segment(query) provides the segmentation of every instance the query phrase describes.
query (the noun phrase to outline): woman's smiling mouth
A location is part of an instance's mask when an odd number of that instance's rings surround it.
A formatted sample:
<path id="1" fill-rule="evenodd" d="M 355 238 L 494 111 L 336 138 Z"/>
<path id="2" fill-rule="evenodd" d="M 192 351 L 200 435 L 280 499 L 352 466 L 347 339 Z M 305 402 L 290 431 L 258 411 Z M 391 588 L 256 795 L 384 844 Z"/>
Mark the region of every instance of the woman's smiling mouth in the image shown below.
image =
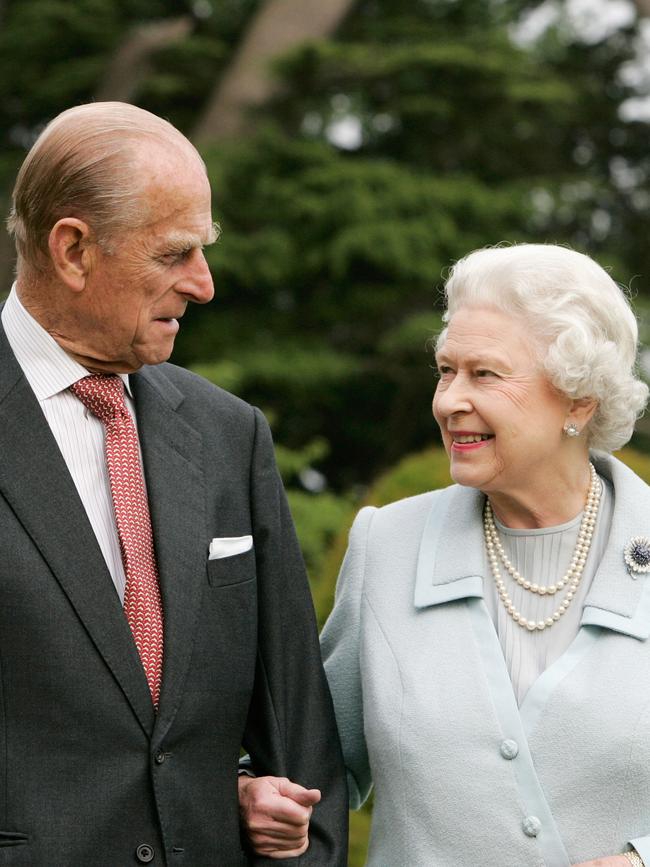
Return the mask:
<path id="1" fill-rule="evenodd" d="M 457 451 L 469 451 L 474 450 L 483 446 L 489 441 L 494 438 L 495 435 L 484 433 L 462 431 L 450 432 L 452 439 L 452 450 Z"/>

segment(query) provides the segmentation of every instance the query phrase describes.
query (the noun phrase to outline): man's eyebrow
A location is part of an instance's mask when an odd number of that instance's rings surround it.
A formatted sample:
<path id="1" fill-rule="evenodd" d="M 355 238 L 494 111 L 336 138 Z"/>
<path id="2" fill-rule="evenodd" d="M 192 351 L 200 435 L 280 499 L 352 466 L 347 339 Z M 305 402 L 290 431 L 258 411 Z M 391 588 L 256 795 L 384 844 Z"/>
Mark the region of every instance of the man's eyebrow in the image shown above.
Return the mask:
<path id="1" fill-rule="evenodd" d="M 218 222 L 216 221 L 212 223 L 208 238 L 203 245 L 209 245 L 215 243 L 219 238 L 221 234 L 221 228 Z"/>
<path id="2" fill-rule="evenodd" d="M 211 223 L 211 225 L 206 235 L 195 233 L 177 232 L 173 232 L 168 235 L 165 240 L 165 249 L 173 251 L 183 251 L 198 247 L 203 247 L 215 243 L 219 238 L 221 231 L 218 223 Z"/>

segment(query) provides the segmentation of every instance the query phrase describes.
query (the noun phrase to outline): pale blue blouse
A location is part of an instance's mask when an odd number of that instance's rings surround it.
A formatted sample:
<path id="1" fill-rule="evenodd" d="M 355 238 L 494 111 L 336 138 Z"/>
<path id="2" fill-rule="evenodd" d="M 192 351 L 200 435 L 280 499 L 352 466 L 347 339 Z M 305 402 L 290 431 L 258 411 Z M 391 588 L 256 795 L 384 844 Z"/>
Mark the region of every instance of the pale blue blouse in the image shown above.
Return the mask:
<path id="1" fill-rule="evenodd" d="M 614 505 L 614 493 L 610 483 L 601 479 L 602 489 L 600 505 L 591 546 L 580 584 L 566 613 L 551 628 L 532 632 L 519 626 L 506 611 L 497 594 L 489 563 L 485 555 L 485 601 L 497 631 L 517 700 L 520 705 L 531 684 L 565 652 L 578 634 L 583 608 L 596 570 L 602 559 L 609 535 Z M 519 572 L 532 582 L 546 585 L 556 582 L 565 574 L 574 552 L 582 516 L 582 511 L 574 519 L 560 525 L 538 529 L 511 529 L 494 520 L 507 557 Z M 559 605 L 566 591 L 550 596 L 541 596 L 526 590 L 517 584 L 502 565 L 501 574 L 514 605 L 527 619 L 542 620 L 550 616 Z"/>

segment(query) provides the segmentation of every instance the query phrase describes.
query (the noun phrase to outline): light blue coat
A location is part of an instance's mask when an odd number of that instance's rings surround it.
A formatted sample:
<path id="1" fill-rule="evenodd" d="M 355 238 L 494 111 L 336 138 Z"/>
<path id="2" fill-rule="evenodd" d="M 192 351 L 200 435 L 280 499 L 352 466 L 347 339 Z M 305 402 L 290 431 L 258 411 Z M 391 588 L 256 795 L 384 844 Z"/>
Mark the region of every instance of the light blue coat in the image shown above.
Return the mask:
<path id="1" fill-rule="evenodd" d="M 579 634 L 569 648 L 533 685 L 518 708 L 497 635 L 483 599 L 483 575 L 482 494 L 457 486 L 397 502 L 381 509 L 364 508 L 356 519 L 337 588 L 336 604 L 321 639 L 348 771 L 352 806 L 360 806 L 374 782 L 375 800 L 368 864 L 374 867 L 561 867 L 626 850 L 630 841 L 650 866 L 650 576 L 630 577 L 622 553 L 631 536 L 650 536 L 650 488 L 615 458 L 594 455 L 598 472 L 613 481 L 615 500 L 610 539 L 586 600 Z"/>

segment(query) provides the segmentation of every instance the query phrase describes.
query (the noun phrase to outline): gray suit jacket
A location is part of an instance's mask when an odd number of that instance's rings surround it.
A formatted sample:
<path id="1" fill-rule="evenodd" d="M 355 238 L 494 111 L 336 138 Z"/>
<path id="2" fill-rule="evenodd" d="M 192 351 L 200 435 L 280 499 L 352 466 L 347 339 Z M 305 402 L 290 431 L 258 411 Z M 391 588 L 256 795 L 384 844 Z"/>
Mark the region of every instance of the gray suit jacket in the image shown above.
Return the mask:
<path id="1" fill-rule="evenodd" d="M 155 715 L 141 663 L 112 581 L 67 468 L 36 400 L 0 328 L 0 865 L 19 867 L 123 867 L 145 863 L 183 867 L 232 867 L 268 861 L 245 854 L 238 823 L 237 770 L 241 746 L 249 751 L 259 772 L 285 776 L 323 791 L 323 801 L 314 811 L 310 850 L 291 865 L 344 865 L 346 861 L 347 796 L 330 698 L 322 670 L 310 597 L 300 553 L 275 465 L 269 429 L 260 412 L 188 372 L 168 364 L 144 369 L 132 377 L 165 613 L 165 659 L 159 712 Z M 254 551 L 208 562 L 208 544 L 213 537 L 253 534 Z"/>

